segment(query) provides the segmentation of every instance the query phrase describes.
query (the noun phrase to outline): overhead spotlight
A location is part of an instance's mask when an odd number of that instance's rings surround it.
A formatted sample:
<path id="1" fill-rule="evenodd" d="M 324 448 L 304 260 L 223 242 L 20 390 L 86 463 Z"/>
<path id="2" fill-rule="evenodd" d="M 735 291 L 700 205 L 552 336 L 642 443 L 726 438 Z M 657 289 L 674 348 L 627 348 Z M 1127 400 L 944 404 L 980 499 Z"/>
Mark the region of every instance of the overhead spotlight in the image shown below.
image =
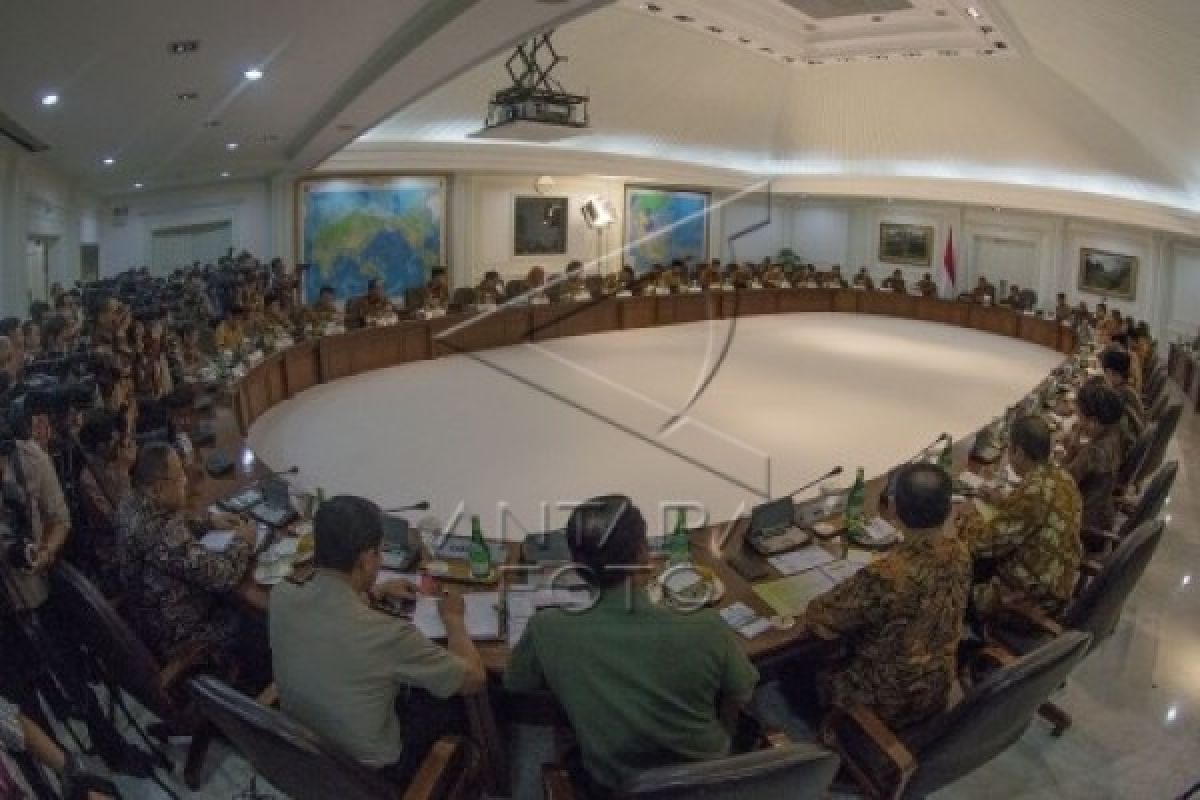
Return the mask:
<path id="1" fill-rule="evenodd" d="M 168 43 L 168 52 L 173 55 L 182 55 L 194 53 L 198 50 L 200 44 L 198 40 L 179 40 Z"/>
<path id="2" fill-rule="evenodd" d="M 227 150 L 234 151 L 238 149 L 239 145 L 237 142 L 228 142 L 226 145 Z"/>
<path id="3" fill-rule="evenodd" d="M 177 93 L 176 98 L 177 100 L 182 102 L 193 101 L 198 98 L 198 93 L 194 91 L 185 92 Z"/>
<path id="4" fill-rule="evenodd" d="M 211 120 L 206 120 L 202 123 L 202 127 L 208 129 L 219 127 L 221 124 L 220 120 L 214 119 L 209 119 Z"/>
<path id="5" fill-rule="evenodd" d="M 662 8 L 658 5 L 654 3 L 643 3 L 642 8 L 647 11 L 653 13 L 657 13 L 661 12 Z"/>
<path id="6" fill-rule="evenodd" d="M 133 184 L 133 188 L 139 190 L 144 188 L 144 184 L 141 182 L 136 182 Z"/>
<path id="7" fill-rule="evenodd" d="M 42 96 L 41 100 L 42 106 L 51 107 L 57 105 L 59 101 L 59 96 L 55 93 L 48 93 Z"/>
<path id="8" fill-rule="evenodd" d="M 244 73 L 244 77 L 250 81 L 258 81 L 263 77 L 263 73 L 261 69 L 255 68 L 249 68 Z"/>
<path id="9" fill-rule="evenodd" d="M 982 13 L 978 9 L 973 6 L 966 7 L 966 13 L 974 19 L 979 19 L 982 17 Z"/>
<path id="10" fill-rule="evenodd" d="M 221 178 L 229 178 L 232 174 L 228 171 L 223 171 L 219 174 Z"/>
<path id="11" fill-rule="evenodd" d="M 106 166 L 111 166 L 115 164 L 115 158 L 111 157 L 105 157 L 101 162 Z"/>

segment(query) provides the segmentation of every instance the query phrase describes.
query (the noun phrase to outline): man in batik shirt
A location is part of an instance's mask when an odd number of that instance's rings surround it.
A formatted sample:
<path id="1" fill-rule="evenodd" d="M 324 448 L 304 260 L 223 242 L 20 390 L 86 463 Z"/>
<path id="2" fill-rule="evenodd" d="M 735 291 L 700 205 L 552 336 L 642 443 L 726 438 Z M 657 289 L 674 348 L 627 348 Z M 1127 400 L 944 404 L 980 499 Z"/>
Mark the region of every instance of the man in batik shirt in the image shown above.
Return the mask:
<path id="1" fill-rule="evenodd" d="M 933 464 L 913 464 L 897 473 L 892 504 L 905 537 L 902 544 L 810 604 L 803 619 L 808 630 L 821 638 L 842 640 L 851 654 L 848 662 L 817 676 L 818 698 L 822 707 L 864 705 L 892 727 L 905 727 L 945 709 L 955 680 L 957 648 L 962 637 L 971 581 L 971 557 L 965 544 L 945 525 L 952 507 L 952 482 L 945 472 Z"/>
<path id="2" fill-rule="evenodd" d="M 1001 613 L 1010 599 L 1030 604 L 1053 616 L 1062 612 L 1072 596 L 1081 559 L 1082 499 L 1071 474 L 1051 461 L 1052 435 L 1044 419 L 1031 415 L 1015 421 L 1010 434 L 1009 463 L 1021 483 L 1007 496 L 984 493 L 991 507 L 969 511 L 962 520 L 962 534 L 976 559 L 987 559 L 993 569 L 991 577 L 972 588 L 972 607 L 982 622 Z"/>

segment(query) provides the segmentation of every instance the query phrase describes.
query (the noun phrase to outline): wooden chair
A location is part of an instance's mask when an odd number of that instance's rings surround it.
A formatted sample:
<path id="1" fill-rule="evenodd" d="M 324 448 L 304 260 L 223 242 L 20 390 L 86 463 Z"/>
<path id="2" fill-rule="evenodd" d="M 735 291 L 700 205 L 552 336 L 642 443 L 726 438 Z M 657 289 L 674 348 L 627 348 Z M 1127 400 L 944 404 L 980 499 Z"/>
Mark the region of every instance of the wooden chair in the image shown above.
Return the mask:
<path id="1" fill-rule="evenodd" d="M 1017 659 L 999 647 L 985 651 L 983 656 L 992 658 L 998 667 L 972 686 L 960 704 L 926 722 L 894 733 L 868 708 L 861 706 L 831 711 L 823 727 L 824 738 L 841 756 L 846 770 L 870 799 L 922 798 L 967 775 L 1005 750 L 1023 734 L 1040 706 L 1062 684 L 1087 651 L 1090 638 L 1087 633 L 1069 632 Z"/>
<path id="2" fill-rule="evenodd" d="M 694 798 L 713 800 L 763 800 L 786 797 L 792 800 L 817 800 L 824 797 L 838 770 L 839 760 L 835 754 L 816 744 L 794 744 L 784 740 L 769 748 L 709 761 L 657 768 L 640 773 L 625 783 L 615 794 L 615 798 L 645 800 L 682 800 Z M 572 782 L 568 771 L 560 765 L 548 764 L 543 766 L 543 795 L 546 800 L 572 800 L 586 797 Z"/>
<path id="3" fill-rule="evenodd" d="M 215 678 L 204 676 L 191 681 L 191 687 L 199 709 L 233 744 L 258 772 L 277 789 L 295 800 L 381 800 L 386 797 L 407 800 L 465 800 L 479 797 L 477 760 L 469 743 L 457 737 L 445 737 L 436 743 L 409 786 L 405 788 L 395 786 L 282 713 L 238 692 Z"/>
<path id="4" fill-rule="evenodd" d="M 1014 624 L 994 627 L 988 632 L 989 640 L 1014 654 L 1029 653 L 1053 637 L 1062 637 L 1065 631 L 1085 632 L 1091 637 L 1087 652 L 1093 651 L 1113 634 L 1121 616 L 1126 600 L 1144 573 L 1162 538 L 1165 526 L 1162 521 L 1150 520 L 1125 537 L 1110 557 L 1101 565 L 1092 565 L 1093 576 L 1059 619 L 1051 618 L 1038 609 L 1017 602 L 1009 605 Z M 1060 735 L 1072 725 L 1071 717 L 1054 703 L 1046 703 L 1038 712 L 1054 724 L 1054 735 Z"/>
<path id="5" fill-rule="evenodd" d="M 192 735 L 184 769 L 184 778 L 189 788 L 196 788 L 212 734 L 188 706 L 184 685 L 184 680 L 206 665 L 210 652 L 203 644 L 184 648 L 165 664 L 160 664 L 112 605 L 84 575 L 68 564 L 59 564 L 52 574 L 54 589 L 64 621 L 75 638 L 91 656 L 98 675 L 112 699 L 119 698 L 121 692 L 126 693 L 163 722 L 168 735 Z M 167 758 L 156 748 L 156 754 L 169 766 Z"/>
<path id="6" fill-rule="evenodd" d="M 1178 426 L 1182 413 L 1182 404 L 1177 403 L 1170 406 L 1158 423 L 1155 438 L 1151 444 L 1145 459 L 1135 476 L 1133 483 L 1134 487 L 1140 487 L 1146 479 L 1158 471 L 1164 461 L 1167 448 Z"/>

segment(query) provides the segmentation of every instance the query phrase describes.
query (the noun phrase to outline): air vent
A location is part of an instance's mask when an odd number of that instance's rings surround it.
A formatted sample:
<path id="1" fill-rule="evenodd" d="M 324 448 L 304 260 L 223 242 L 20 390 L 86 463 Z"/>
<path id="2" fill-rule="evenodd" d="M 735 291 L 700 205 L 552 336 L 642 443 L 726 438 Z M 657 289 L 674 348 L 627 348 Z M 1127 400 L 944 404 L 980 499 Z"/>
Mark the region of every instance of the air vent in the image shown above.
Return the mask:
<path id="1" fill-rule="evenodd" d="M 47 145 L 2 112 L 0 112 L 0 134 L 7 138 L 28 152 L 33 153 L 43 152 L 49 149 Z"/>
<path id="2" fill-rule="evenodd" d="M 193 54 L 198 51 L 200 44 L 198 40 L 178 40 L 168 43 L 167 48 L 169 53 L 173 55 L 186 55 Z"/>
<path id="3" fill-rule="evenodd" d="M 824 20 L 855 16 L 873 15 L 912 10 L 913 6 L 911 0 L 782 0 L 789 6 L 813 19 Z"/>

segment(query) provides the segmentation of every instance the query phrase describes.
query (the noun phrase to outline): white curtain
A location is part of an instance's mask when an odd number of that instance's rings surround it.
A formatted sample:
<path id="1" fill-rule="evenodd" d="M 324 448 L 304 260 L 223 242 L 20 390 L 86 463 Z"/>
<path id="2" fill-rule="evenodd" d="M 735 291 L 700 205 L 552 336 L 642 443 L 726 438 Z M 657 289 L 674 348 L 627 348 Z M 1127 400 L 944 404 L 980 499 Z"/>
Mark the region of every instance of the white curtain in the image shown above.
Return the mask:
<path id="1" fill-rule="evenodd" d="M 202 264 L 214 262 L 227 253 L 232 244 L 232 225 L 231 220 L 217 223 L 180 227 L 153 231 L 151 246 L 151 267 L 154 274 L 165 275 L 178 268 L 188 266 L 198 261 Z"/>

